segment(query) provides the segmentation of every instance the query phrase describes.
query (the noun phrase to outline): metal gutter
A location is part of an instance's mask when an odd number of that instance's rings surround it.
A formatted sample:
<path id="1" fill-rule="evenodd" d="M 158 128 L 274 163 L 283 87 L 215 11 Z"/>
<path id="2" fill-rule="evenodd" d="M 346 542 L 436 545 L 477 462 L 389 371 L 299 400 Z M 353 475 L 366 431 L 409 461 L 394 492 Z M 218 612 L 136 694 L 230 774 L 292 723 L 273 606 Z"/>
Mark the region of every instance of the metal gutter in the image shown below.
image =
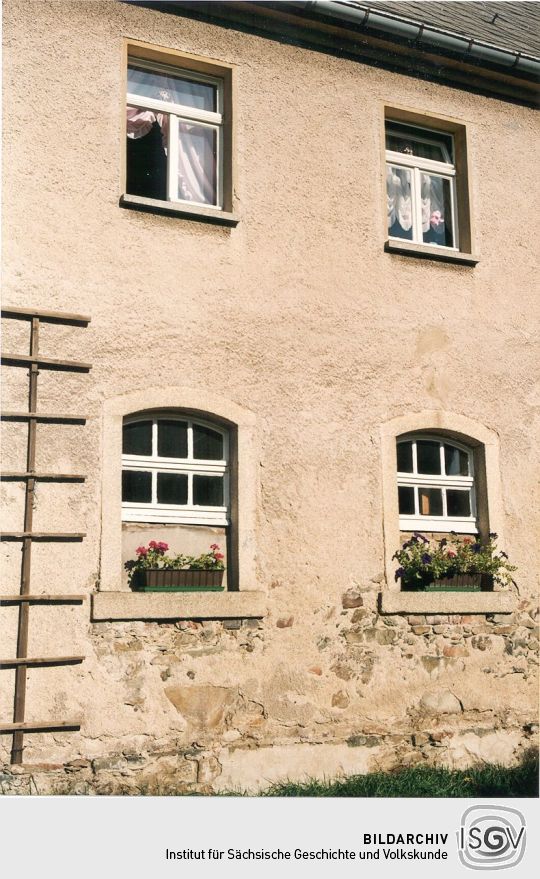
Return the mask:
<path id="1" fill-rule="evenodd" d="M 437 49 L 458 54 L 465 60 L 474 60 L 481 63 L 488 63 L 532 76 L 540 76 L 540 60 L 530 55 L 497 46 L 453 32 L 447 31 L 425 22 L 409 19 L 392 13 L 377 11 L 368 5 L 349 2 L 345 0 L 309 0 L 309 2 L 286 2 L 287 7 L 295 7 L 308 12 L 312 11 L 328 18 L 336 19 L 341 22 L 349 22 L 361 28 L 370 28 L 384 33 L 393 37 L 413 42 L 426 50 Z"/>

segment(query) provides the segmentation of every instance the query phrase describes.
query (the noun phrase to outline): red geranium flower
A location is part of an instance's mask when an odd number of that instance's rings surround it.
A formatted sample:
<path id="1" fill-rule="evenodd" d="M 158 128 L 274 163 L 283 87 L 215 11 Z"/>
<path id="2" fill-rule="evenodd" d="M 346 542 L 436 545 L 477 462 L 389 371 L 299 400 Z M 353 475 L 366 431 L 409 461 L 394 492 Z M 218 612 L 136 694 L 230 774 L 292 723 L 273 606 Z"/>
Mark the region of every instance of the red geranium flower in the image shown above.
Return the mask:
<path id="1" fill-rule="evenodd" d="M 139 555 L 146 556 L 148 551 L 146 547 L 142 546 L 141 546 L 136 549 L 136 554 Z"/>
<path id="2" fill-rule="evenodd" d="M 220 560 L 224 558 L 224 555 L 221 553 L 215 552 L 214 555 L 215 558 Z"/>

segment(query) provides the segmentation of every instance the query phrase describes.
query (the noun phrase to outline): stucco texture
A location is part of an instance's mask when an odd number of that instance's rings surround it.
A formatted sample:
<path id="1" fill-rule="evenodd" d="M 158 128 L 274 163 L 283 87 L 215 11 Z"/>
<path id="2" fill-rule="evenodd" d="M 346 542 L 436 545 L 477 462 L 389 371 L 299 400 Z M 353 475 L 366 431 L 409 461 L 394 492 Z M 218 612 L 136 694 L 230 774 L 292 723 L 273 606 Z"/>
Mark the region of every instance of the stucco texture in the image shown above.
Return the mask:
<path id="1" fill-rule="evenodd" d="M 37 485 L 35 529 L 86 531 L 83 543 L 35 545 L 31 578 L 37 590 L 90 593 L 100 588 L 101 566 L 110 542 L 120 545 L 119 515 L 102 516 L 117 486 L 102 477 L 105 466 L 120 473 L 114 445 L 104 445 L 104 414 L 113 399 L 150 388 L 179 387 L 251 414 L 249 476 L 250 530 L 238 537 L 247 575 L 238 587 L 266 593 L 265 618 L 233 630 L 215 622 L 90 622 L 88 607 L 31 608 L 30 655 L 86 654 L 81 666 L 29 672 L 27 718 L 82 718 L 81 732 L 26 736 L 25 762 L 82 762 L 81 773 L 115 772 L 129 753 L 164 762 L 189 785 L 262 786 L 264 754 L 279 744 L 284 775 L 310 774 L 318 761 L 324 775 L 389 765 L 396 756 L 460 765 L 495 753 L 511 763 L 527 745 L 536 716 L 535 659 L 538 639 L 535 599 L 539 561 L 540 503 L 533 463 L 538 460 L 538 315 L 533 208 L 538 202 L 537 121 L 529 108 L 252 34 L 117 2 L 4 2 L 4 301 L 11 305 L 90 314 L 88 329 L 43 325 L 41 354 L 90 361 L 89 376 L 40 371 L 39 406 L 45 411 L 80 411 L 89 417 L 86 426 L 38 425 L 39 468 L 87 473 L 86 484 Z M 500 620 L 454 613 L 440 619 L 379 616 L 376 595 L 386 587 L 380 426 L 399 416 L 425 410 L 471 418 L 498 436 L 504 546 L 518 570 L 513 613 Z M 235 228 L 120 208 L 125 37 L 235 65 Z M 467 125 L 477 266 L 471 267 L 385 253 L 384 104 L 453 118 Z M 4 467 L 24 468 L 25 425 L 4 424 Z M 6 369 L 4 406 L 18 410 L 27 407 L 25 370 Z M 23 488 L 4 483 L 6 530 L 22 530 Z M 4 594 L 17 592 L 21 544 L 4 542 Z M 4 349 L 26 353 L 28 326 L 5 321 Z M 15 655 L 16 608 L 0 608 L 5 655 Z M 490 752 L 479 730 L 510 729 L 513 746 Z M 457 711 L 434 710 L 420 700 L 431 692 L 452 694 Z M 12 672 L 4 672 L 0 715 L 9 722 L 12 709 Z M 195 729 L 203 750 L 186 762 Z M 89 766 L 114 754 L 120 764 Z M 2 736 L 2 757 L 9 759 L 9 737 Z"/>

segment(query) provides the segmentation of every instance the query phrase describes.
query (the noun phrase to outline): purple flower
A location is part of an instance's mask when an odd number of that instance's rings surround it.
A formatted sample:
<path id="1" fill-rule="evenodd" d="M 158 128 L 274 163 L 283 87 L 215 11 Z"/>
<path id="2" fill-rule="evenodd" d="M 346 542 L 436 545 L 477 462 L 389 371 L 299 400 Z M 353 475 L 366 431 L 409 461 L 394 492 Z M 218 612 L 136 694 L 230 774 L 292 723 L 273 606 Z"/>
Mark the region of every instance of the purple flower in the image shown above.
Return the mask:
<path id="1" fill-rule="evenodd" d="M 422 557 L 422 563 L 426 565 L 431 563 L 432 561 L 432 556 L 427 553 L 424 553 Z"/>
<path id="2" fill-rule="evenodd" d="M 401 578 L 404 575 L 404 571 L 403 567 L 401 567 L 397 569 L 395 573 L 395 579 L 396 581 Z"/>
<path id="3" fill-rule="evenodd" d="M 424 542 L 424 544 L 429 544 L 429 541 L 425 536 L 418 532 L 414 532 L 414 536 L 417 540 L 418 541 L 420 540 Z"/>
<path id="4" fill-rule="evenodd" d="M 481 550 L 481 545 L 478 543 L 474 543 L 471 548 L 474 553 L 479 553 Z"/>

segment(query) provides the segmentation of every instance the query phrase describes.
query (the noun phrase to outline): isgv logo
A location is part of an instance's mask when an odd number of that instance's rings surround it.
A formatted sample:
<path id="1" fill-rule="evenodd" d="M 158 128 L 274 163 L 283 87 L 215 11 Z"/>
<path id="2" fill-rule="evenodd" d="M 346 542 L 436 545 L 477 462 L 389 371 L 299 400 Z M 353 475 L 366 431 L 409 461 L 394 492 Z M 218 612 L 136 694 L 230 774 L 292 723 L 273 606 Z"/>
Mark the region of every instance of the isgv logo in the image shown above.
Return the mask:
<path id="1" fill-rule="evenodd" d="M 526 824 L 524 816 L 516 809 L 504 806 L 481 805 L 468 808 L 462 816 L 460 828 L 457 835 L 459 856 L 462 864 L 471 869 L 503 869 L 515 866 L 520 862 L 524 854 L 526 842 Z"/>

